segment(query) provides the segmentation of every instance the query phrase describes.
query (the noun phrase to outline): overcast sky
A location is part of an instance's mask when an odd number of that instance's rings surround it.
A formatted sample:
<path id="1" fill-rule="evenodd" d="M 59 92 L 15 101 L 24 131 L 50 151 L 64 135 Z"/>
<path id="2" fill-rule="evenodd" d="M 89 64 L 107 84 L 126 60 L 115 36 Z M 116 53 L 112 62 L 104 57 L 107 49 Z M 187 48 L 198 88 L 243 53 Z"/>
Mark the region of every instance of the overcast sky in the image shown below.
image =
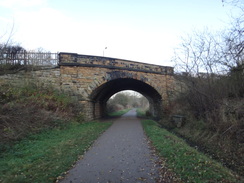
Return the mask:
<path id="1" fill-rule="evenodd" d="M 0 42 L 7 38 L 7 36 L 14 24 L 14 29 L 13 40 L 28 50 L 32 50 L 40 47 L 52 52 L 68 52 L 92 55 L 105 56 L 161 65 L 173 65 L 170 61 L 173 54 L 173 49 L 180 43 L 180 37 L 195 30 L 202 30 L 205 26 L 214 31 L 219 30 L 225 27 L 230 18 L 230 14 L 236 13 L 234 9 L 226 4 L 223 6 L 222 0 L 0 0 Z"/>

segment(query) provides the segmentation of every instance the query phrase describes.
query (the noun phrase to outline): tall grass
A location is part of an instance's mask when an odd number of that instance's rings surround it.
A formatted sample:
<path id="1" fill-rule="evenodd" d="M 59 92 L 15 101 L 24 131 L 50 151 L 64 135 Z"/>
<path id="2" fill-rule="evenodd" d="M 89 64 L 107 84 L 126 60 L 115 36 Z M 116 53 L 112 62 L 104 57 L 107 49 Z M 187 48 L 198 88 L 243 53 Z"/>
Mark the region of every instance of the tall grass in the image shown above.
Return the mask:
<path id="1" fill-rule="evenodd" d="M 227 182 L 225 183 L 241 182 L 238 177 L 233 174 L 230 170 L 224 167 L 219 163 L 211 159 L 205 155 L 199 152 L 195 149 L 187 145 L 184 140 L 181 139 L 164 129 L 159 127 L 157 123 L 151 120 L 144 120 L 142 123 L 145 131 L 160 155 L 161 156 L 166 159 L 168 167 L 172 169 L 184 182 Z"/>

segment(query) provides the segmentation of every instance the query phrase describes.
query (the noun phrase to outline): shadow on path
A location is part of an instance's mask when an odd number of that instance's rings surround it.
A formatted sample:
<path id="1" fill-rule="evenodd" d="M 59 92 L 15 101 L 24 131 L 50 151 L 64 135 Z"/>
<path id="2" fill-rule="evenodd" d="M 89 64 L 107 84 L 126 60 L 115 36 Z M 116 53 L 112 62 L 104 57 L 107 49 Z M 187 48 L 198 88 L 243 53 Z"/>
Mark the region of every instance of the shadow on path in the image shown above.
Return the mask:
<path id="1" fill-rule="evenodd" d="M 103 183 L 123 183 L 144 182 L 153 183 L 158 176 L 158 171 L 155 164 L 157 158 L 153 156 L 150 150 L 140 122 L 136 117 L 136 111 L 133 109 L 116 120 L 108 130 L 102 134 L 84 156 L 83 159 L 77 162 L 73 169 L 71 169 L 64 179 L 59 182 L 66 183 L 76 183 L 80 182 L 89 183 L 94 183 L 98 182 Z"/>

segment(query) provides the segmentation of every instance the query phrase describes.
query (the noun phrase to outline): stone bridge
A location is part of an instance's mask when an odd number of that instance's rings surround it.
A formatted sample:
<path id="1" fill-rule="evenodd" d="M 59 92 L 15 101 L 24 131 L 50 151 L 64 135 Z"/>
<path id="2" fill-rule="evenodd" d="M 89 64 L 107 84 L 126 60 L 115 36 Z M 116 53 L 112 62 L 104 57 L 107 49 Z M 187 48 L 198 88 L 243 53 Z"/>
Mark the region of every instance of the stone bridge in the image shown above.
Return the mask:
<path id="1" fill-rule="evenodd" d="M 146 97 L 149 101 L 151 114 L 156 118 L 161 118 L 165 111 L 173 95 L 173 90 L 175 87 L 175 82 L 172 67 L 168 67 L 142 63 L 113 58 L 85 55 L 80 55 L 73 53 L 67 53 L 61 52 L 59 55 L 59 62 L 58 67 L 28 72 L 23 71 L 16 74 L 0 75 L 0 85 L 5 82 L 18 85 L 26 81 L 31 82 L 38 82 L 43 85 L 51 85 L 56 88 L 65 92 L 76 98 L 81 102 L 83 111 L 87 120 L 96 119 L 105 116 L 106 103 L 111 96 L 119 91 L 128 90 L 133 90 L 140 93 Z"/>
<path id="2" fill-rule="evenodd" d="M 111 96 L 116 93 L 125 90 L 133 90 L 140 93 L 148 99 L 150 106 L 150 113 L 156 118 L 161 118 L 172 96 L 174 86 L 173 67 L 168 67 L 155 65 L 136 62 L 113 58 L 95 56 L 85 55 L 79 55 L 75 53 L 68 53 L 60 52 L 59 57 L 60 85 L 63 90 L 77 96 L 80 101 L 83 105 L 85 110 L 84 112 L 87 119 L 94 119 L 99 118 L 105 115 L 106 103 Z"/>

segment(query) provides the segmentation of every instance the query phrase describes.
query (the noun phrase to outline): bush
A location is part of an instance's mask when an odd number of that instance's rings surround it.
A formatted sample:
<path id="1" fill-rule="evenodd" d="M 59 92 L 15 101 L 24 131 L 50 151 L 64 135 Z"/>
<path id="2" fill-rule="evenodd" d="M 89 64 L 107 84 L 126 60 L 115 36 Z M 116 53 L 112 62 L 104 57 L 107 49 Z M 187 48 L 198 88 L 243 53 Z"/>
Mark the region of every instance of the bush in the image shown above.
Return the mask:
<path id="1" fill-rule="evenodd" d="M 233 69 L 230 73 L 225 75 L 211 75 L 197 76 L 182 75 L 178 76 L 179 82 L 183 82 L 186 88 L 183 92 L 179 94 L 177 99 L 170 104 L 168 115 L 180 114 L 186 116 L 187 120 L 185 126 L 177 129 L 172 124 L 163 122 L 163 125 L 171 129 L 175 132 L 188 139 L 199 146 L 229 167 L 243 175 L 243 161 L 240 161 L 242 152 L 244 147 L 243 141 L 244 137 L 244 102 L 243 93 L 244 89 L 243 80 L 243 71 Z"/>
<path id="2" fill-rule="evenodd" d="M 8 85 L 2 85 L 0 89 L 0 135 L 1 143 L 7 143 L 11 141 L 15 141 L 21 139 L 27 135 L 31 133 L 36 133 L 44 129 L 57 127 L 68 121 L 75 118 L 80 122 L 84 120 L 83 116 L 80 112 L 79 103 L 73 100 L 68 96 L 60 92 L 55 90 L 51 87 L 45 88 L 37 85 L 33 84 L 27 84 L 20 87 Z"/>

